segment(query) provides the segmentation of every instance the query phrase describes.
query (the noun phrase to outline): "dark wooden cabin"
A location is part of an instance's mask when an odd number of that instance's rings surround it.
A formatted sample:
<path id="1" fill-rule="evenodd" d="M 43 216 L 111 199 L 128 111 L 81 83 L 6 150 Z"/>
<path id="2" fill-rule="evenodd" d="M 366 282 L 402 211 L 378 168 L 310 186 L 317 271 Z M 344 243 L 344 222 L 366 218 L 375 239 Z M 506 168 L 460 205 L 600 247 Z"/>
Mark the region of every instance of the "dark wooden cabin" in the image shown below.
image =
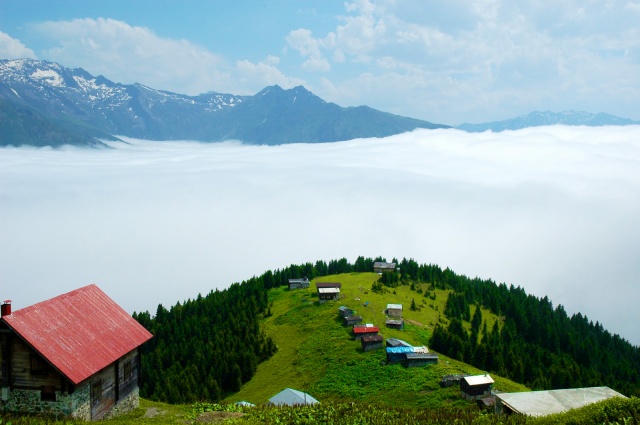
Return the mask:
<path id="1" fill-rule="evenodd" d="M 387 319 L 385 325 L 386 323 L 386 327 L 394 329 L 401 330 L 404 328 L 404 320 L 402 319 Z"/>
<path id="2" fill-rule="evenodd" d="M 9 412 L 42 413 L 67 416 L 83 420 L 96 420 L 111 417 L 137 408 L 139 403 L 139 378 L 140 360 L 139 347 L 151 338 L 151 334 L 95 285 L 90 285 L 13 312 L 8 301 L 3 304 L 0 326 L 1 359 L 2 363 L 0 408 Z"/>
<path id="3" fill-rule="evenodd" d="M 305 277 L 303 278 L 289 279 L 288 281 L 290 291 L 291 290 L 298 289 L 302 289 L 309 288 L 310 283 L 309 278 Z"/>
<path id="4" fill-rule="evenodd" d="M 380 335 L 372 335 L 368 336 L 363 336 L 361 339 L 362 350 L 366 352 L 370 351 L 383 348 L 383 337 Z"/>
<path id="5" fill-rule="evenodd" d="M 488 374 L 483 375 L 465 376 L 460 381 L 461 396 L 467 400 L 475 400 L 483 398 L 491 394 L 491 391 L 494 381 Z"/>
<path id="6" fill-rule="evenodd" d="M 396 265 L 396 263 L 378 262 L 374 262 L 373 267 L 375 273 L 378 273 L 391 272 L 395 271 Z"/>
<path id="7" fill-rule="evenodd" d="M 358 340 L 366 336 L 373 336 L 378 334 L 379 330 L 379 328 L 375 326 L 365 325 L 363 326 L 354 326 L 353 331 L 353 335 L 355 340 Z"/>
<path id="8" fill-rule="evenodd" d="M 357 324 L 358 323 L 362 322 L 362 317 L 360 316 L 351 316 L 347 317 L 343 317 L 344 325 L 348 326 Z"/>
<path id="9" fill-rule="evenodd" d="M 407 353 L 406 356 L 405 367 L 420 367 L 432 364 L 438 364 L 438 355 L 433 353 Z"/>
<path id="10" fill-rule="evenodd" d="M 352 316 L 354 316 L 356 312 L 348 307 L 344 306 L 340 306 L 338 309 L 340 315 L 344 318 Z"/>

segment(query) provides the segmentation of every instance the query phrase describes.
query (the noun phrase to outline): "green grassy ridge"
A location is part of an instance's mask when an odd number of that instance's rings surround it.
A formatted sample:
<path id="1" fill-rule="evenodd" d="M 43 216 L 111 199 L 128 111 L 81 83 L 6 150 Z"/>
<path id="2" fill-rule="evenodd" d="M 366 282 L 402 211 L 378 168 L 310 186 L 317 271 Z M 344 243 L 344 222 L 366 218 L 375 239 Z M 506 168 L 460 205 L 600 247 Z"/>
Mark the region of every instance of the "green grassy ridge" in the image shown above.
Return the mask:
<path id="1" fill-rule="evenodd" d="M 275 340 L 279 351 L 271 358 L 259 365 L 255 376 L 236 393 L 226 398 L 226 402 L 245 400 L 258 404 L 266 403 L 270 397 L 288 387 L 307 392 L 321 401 L 344 402 L 358 402 L 412 408 L 451 406 L 469 406 L 459 396 L 457 388 L 439 388 L 441 376 L 458 373 L 479 374 L 484 372 L 467 364 L 440 355 L 439 364 L 416 368 L 406 368 L 399 364 L 381 365 L 386 356 L 384 350 L 362 352 L 360 342 L 352 339 L 350 327 L 343 326 L 337 310 L 341 304 L 355 309 L 365 322 L 379 326 L 384 337 L 400 338 L 414 345 L 428 345 L 433 328 L 438 321 L 447 322 L 443 312 L 449 290 L 432 290 L 435 300 L 424 296 L 430 285 L 422 284 L 420 294 L 406 285 L 388 289 L 382 294 L 371 292 L 371 286 L 380 277 L 375 273 L 348 273 L 314 278 L 309 288 L 290 291 L 285 287 L 270 289 L 269 296 L 271 315 L 263 320 L 264 331 Z M 341 282 L 341 300 L 319 304 L 316 294 L 315 282 Z M 385 328 L 386 316 L 383 311 L 389 303 L 401 303 L 406 324 L 403 331 Z M 527 387 L 492 374 L 497 389 L 504 391 L 526 391 Z M 483 317 L 489 327 L 499 319 L 483 309 Z M 410 310 L 412 298 L 419 308 L 416 312 Z"/>

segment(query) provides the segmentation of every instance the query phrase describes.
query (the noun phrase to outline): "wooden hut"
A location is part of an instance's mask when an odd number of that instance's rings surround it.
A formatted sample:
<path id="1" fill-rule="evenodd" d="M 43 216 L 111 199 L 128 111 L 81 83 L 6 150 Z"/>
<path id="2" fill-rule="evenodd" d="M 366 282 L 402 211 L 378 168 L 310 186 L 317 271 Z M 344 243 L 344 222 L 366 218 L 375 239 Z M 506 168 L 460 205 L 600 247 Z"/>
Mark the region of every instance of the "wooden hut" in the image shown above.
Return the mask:
<path id="1" fill-rule="evenodd" d="M 317 288 L 317 293 L 320 303 L 323 303 L 327 301 L 338 300 L 340 295 L 340 288 L 336 287 L 328 287 L 324 288 Z"/>
<path id="2" fill-rule="evenodd" d="M 368 336 L 363 336 L 361 339 L 362 350 L 366 352 L 370 351 L 383 348 L 383 337 L 380 335 L 372 335 Z"/>
<path id="3" fill-rule="evenodd" d="M 402 319 L 387 319 L 385 323 L 386 327 L 394 329 L 401 330 L 404 328 L 404 320 Z"/>
<path id="4" fill-rule="evenodd" d="M 360 316 L 350 316 L 348 317 L 344 317 L 343 320 L 344 321 L 344 325 L 349 326 L 351 326 L 359 323 L 362 322 L 362 317 Z"/>
<path id="5" fill-rule="evenodd" d="M 396 264 L 397 263 L 378 262 L 374 262 L 373 267 L 375 273 L 379 273 L 392 272 L 395 270 Z"/>
<path id="6" fill-rule="evenodd" d="M 108 418 L 136 409 L 139 404 L 139 384 L 140 346 L 153 336 L 95 285 L 90 285 L 13 312 L 7 301 L 3 306 L 0 321 L 0 333 L 2 372 L 2 396 L 0 404 L 6 412 L 21 412 L 68 416 L 73 418 L 87 421 Z"/>
<path id="7" fill-rule="evenodd" d="M 338 309 L 340 315 L 344 318 L 352 316 L 354 316 L 356 312 L 348 307 L 344 306 L 340 306 Z"/>
<path id="8" fill-rule="evenodd" d="M 494 381 L 488 374 L 483 375 L 465 376 L 460 381 L 460 389 L 462 397 L 468 400 L 475 400 L 483 398 L 491 394 L 491 391 Z"/>
<path id="9" fill-rule="evenodd" d="M 403 309 L 402 304 L 387 304 L 386 313 L 389 316 L 395 318 L 402 318 L 402 313 Z"/>
<path id="10" fill-rule="evenodd" d="M 379 328 L 375 326 L 370 326 L 364 325 L 366 326 L 354 326 L 353 331 L 353 335 L 355 340 L 358 340 L 365 336 L 370 336 L 377 335 L 379 331 Z"/>
<path id="11" fill-rule="evenodd" d="M 403 363 L 406 361 L 406 357 L 407 353 L 413 353 L 413 347 L 399 346 L 401 347 L 386 347 L 386 352 L 387 362 L 391 364 L 394 363 Z"/>
<path id="12" fill-rule="evenodd" d="M 300 289 L 309 288 L 310 282 L 307 277 L 302 278 L 290 279 L 288 281 L 290 290 L 296 289 Z"/>
<path id="13" fill-rule="evenodd" d="M 389 347 L 398 347 L 402 346 L 407 347 L 412 347 L 410 346 L 412 345 L 405 341 L 395 338 L 388 338 L 386 341 L 386 346 Z"/>
<path id="14" fill-rule="evenodd" d="M 438 364 L 438 355 L 431 353 L 414 352 L 412 353 L 406 353 L 406 357 L 405 366 L 410 367 L 419 367 L 431 364 Z"/>

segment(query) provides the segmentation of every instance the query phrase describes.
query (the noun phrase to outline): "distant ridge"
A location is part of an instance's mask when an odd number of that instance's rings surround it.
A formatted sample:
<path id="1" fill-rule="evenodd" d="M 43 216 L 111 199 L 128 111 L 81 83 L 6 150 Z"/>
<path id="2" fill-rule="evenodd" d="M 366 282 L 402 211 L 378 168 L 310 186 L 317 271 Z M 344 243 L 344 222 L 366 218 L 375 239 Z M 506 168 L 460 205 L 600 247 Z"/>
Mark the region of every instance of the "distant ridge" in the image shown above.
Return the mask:
<path id="1" fill-rule="evenodd" d="M 0 145 L 59 146 L 65 144 L 88 146 L 105 146 L 100 140 L 111 139 L 118 135 L 151 140 L 190 140 L 213 142 L 235 139 L 249 144 L 320 143 L 371 137 L 384 137 L 421 128 L 447 128 L 450 126 L 389 114 L 364 106 L 345 108 L 326 102 L 301 86 L 286 90 L 278 86 L 267 87 L 252 97 L 212 92 L 191 96 L 155 89 L 139 84 L 126 85 L 113 82 L 101 76 L 95 77 L 81 68 L 71 69 L 56 63 L 29 59 L 0 60 L 0 140 Z"/>
<path id="2" fill-rule="evenodd" d="M 499 121 L 475 124 L 466 123 L 456 126 L 457 129 L 463 130 L 469 132 L 482 132 L 490 130 L 496 132 L 507 130 L 516 130 L 524 128 L 559 124 L 573 126 L 603 126 L 612 125 L 619 126 L 640 124 L 640 121 L 635 121 L 604 113 L 599 113 L 595 114 L 581 111 L 565 111 L 557 113 L 550 111 L 534 111 L 529 113 L 515 118 Z"/>

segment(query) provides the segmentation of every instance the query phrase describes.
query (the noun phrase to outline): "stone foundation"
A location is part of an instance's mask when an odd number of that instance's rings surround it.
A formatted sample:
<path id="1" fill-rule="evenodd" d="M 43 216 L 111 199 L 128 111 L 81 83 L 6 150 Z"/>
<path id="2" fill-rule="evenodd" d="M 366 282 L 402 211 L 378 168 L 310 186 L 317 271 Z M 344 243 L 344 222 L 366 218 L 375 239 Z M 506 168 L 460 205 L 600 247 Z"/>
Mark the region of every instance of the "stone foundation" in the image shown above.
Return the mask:
<path id="1" fill-rule="evenodd" d="M 139 391 L 137 387 L 128 395 L 119 400 L 118 402 L 104 418 L 107 419 L 115 417 L 125 413 L 130 412 L 139 407 Z"/>
<path id="2" fill-rule="evenodd" d="M 72 394 L 56 392 L 56 401 L 41 401 L 41 391 L 37 390 L 21 390 L 15 389 L 8 392 L 7 400 L 0 399 L 0 412 L 7 412 L 41 414 L 50 415 L 56 417 L 69 416 L 80 420 L 91 421 L 90 387 L 88 384 L 77 388 Z M 135 410 L 139 405 L 139 391 L 136 387 L 130 394 L 122 398 L 110 411 L 105 418 L 111 418 Z"/>

